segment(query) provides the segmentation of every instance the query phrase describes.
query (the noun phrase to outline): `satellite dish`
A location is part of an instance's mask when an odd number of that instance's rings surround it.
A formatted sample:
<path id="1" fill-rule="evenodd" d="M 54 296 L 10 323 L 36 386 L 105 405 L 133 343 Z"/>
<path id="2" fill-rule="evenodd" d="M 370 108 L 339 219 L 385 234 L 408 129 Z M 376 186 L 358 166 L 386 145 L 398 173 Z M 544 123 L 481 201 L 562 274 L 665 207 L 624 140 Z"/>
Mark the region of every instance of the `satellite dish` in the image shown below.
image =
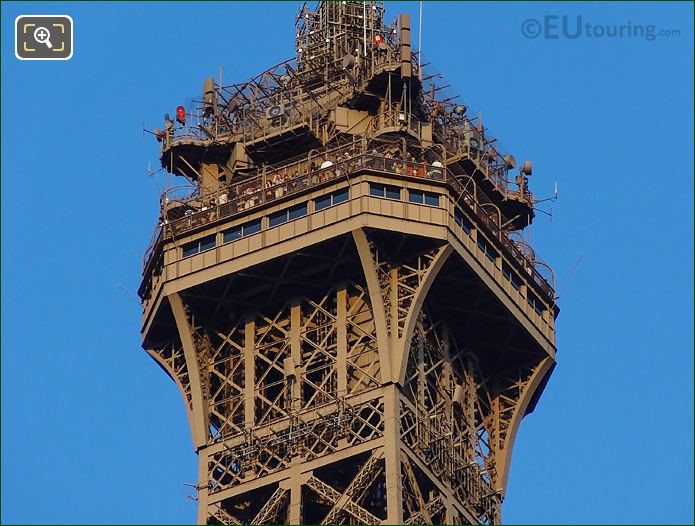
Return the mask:
<path id="1" fill-rule="evenodd" d="M 508 169 L 513 169 L 517 166 L 517 162 L 515 158 L 512 154 L 509 154 L 503 157 L 506 165 Z"/>
<path id="2" fill-rule="evenodd" d="M 528 176 L 533 174 L 532 173 L 532 162 L 527 160 L 528 161 L 525 161 L 521 169 L 521 173 Z"/>
<path id="3" fill-rule="evenodd" d="M 454 108 L 453 112 L 457 115 L 463 115 L 466 113 L 467 109 L 468 108 L 464 105 L 458 105 Z"/>
<path id="4" fill-rule="evenodd" d="M 284 113 L 283 107 L 281 106 L 271 106 L 268 110 L 268 118 L 272 119 L 273 118 L 278 117 Z"/>

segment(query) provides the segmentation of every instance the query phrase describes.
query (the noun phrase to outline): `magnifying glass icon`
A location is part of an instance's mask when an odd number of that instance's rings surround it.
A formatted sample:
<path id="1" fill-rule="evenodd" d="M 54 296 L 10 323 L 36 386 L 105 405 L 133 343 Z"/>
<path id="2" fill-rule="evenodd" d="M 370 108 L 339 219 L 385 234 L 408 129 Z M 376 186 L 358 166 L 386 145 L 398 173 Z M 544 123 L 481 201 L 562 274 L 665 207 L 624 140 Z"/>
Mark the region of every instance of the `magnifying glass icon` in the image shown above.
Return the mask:
<path id="1" fill-rule="evenodd" d="M 34 34 L 34 39 L 38 42 L 46 45 L 50 49 L 53 47 L 50 41 L 50 31 L 46 28 L 42 26 L 35 29 Z"/>

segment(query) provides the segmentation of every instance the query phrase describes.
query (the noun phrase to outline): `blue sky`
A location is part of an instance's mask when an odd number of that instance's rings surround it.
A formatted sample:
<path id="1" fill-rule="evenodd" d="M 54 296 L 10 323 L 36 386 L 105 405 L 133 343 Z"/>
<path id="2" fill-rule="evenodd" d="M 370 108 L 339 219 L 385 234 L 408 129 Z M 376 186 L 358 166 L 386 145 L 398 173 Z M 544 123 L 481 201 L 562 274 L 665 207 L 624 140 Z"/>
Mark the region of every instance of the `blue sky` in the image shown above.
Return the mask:
<path id="1" fill-rule="evenodd" d="M 158 144 L 140 128 L 160 126 L 163 114 L 198 95 L 204 78 L 224 67 L 224 81 L 241 81 L 293 55 L 293 22 L 300 3 L 4 3 L 2 9 L 2 518 L 3 523 L 189 523 L 195 521 L 195 505 L 183 483 L 197 481 L 197 466 L 182 402 L 174 385 L 139 347 L 139 306 L 131 296 L 138 287 L 141 257 L 157 217 L 158 195 L 155 180 L 147 176 L 147 164 L 158 165 Z M 580 254 L 582 261 L 559 299 L 558 366 L 536 410 L 522 424 L 515 448 L 503 520 L 510 523 L 693 523 L 693 3 L 429 3 L 424 4 L 423 59 L 442 74 L 467 104 L 483 112 L 484 123 L 517 158 L 534 160 L 531 188 L 540 196 L 550 196 L 557 181 L 560 199 L 552 205 L 552 220 L 540 213 L 530 235 L 538 254 L 554 267 L 560 290 Z M 13 25 L 17 14 L 71 14 L 75 27 L 75 55 L 68 62 L 20 62 L 14 58 Z M 556 15 L 595 26 L 641 25 L 681 34 L 649 40 L 639 37 L 525 38 L 521 29 L 526 20 Z M 418 3 L 387 3 L 388 17 L 411 12 L 416 27 Z"/>

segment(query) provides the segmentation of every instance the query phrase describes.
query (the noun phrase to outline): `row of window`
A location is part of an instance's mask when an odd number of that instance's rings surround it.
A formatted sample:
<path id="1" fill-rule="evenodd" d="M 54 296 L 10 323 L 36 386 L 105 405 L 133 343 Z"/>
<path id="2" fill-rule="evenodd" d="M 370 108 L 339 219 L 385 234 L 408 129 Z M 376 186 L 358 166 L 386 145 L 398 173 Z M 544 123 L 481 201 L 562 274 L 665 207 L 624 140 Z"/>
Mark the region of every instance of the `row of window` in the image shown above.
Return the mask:
<path id="1" fill-rule="evenodd" d="M 214 234 L 183 245 L 183 257 L 187 257 L 209 249 L 215 248 L 216 244 L 216 237 Z"/>
<path id="2" fill-rule="evenodd" d="M 522 283 L 520 278 L 508 264 L 503 260 L 502 267 L 502 272 L 504 276 L 511 284 L 518 292 L 521 287 Z"/>
<path id="3" fill-rule="evenodd" d="M 307 215 L 308 211 L 308 201 L 268 215 L 268 224 L 271 228 Z M 262 231 L 262 218 L 257 218 L 241 225 L 236 226 L 222 232 L 224 244 Z M 183 245 L 183 258 L 188 257 L 216 247 L 216 235 L 210 235 Z M 316 211 L 347 201 L 349 197 L 349 189 L 345 188 L 316 198 L 315 207 Z"/>
<path id="4" fill-rule="evenodd" d="M 344 188 L 334 192 L 315 198 L 315 210 L 318 211 L 337 204 L 347 201 L 349 197 L 349 188 Z"/>
<path id="5" fill-rule="evenodd" d="M 409 201 L 415 203 L 424 204 L 432 206 L 439 206 L 439 194 L 434 193 L 425 191 L 413 190 L 408 190 L 409 197 Z"/>
<path id="6" fill-rule="evenodd" d="M 539 316 L 542 316 L 544 310 L 543 305 L 535 294 L 527 289 L 527 302 L 534 310 Z"/>
<path id="7" fill-rule="evenodd" d="M 502 274 L 518 292 L 521 289 L 522 281 L 516 272 L 504 260 L 502 263 Z M 477 244 L 481 252 L 483 252 L 488 259 L 493 262 L 498 257 L 498 253 L 486 239 L 479 235 L 477 239 Z M 454 214 L 455 221 L 464 231 L 469 236 L 473 227 L 469 219 L 457 208 Z M 527 288 L 527 302 L 539 316 L 543 316 L 544 307 L 539 298 L 529 290 Z"/>
<path id="8" fill-rule="evenodd" d="M 432 206 L 440 206 L 440 194 L 419 190 L 408 189 L 408 201 L 414 203 L 424 204 Z M 401 200 L 401 192 L 402 188 L 397 186 L 375 183 L 370 183 L 370 195 L 380 197 L 397 200 Z"/>
<path id="9" fill-rule="evenodd" d="M 454 217 L 455 215 L 455 222 L 460 226 L 461 226 L 464 231 L 467 235 L 470 235 L 472 230 L 473 226 L 469 219 L 456 207 Z"/>
<path id="10" fill-rule="evenodd" d="M 268 215 L 269 228 L 306 216 L 308 212 L 308 201 Z M 259 218 L 222 232 L 224 244 L 261 231 L 263 221 Z M 188 257 L 216 247 L 216 235 L 210 235 L 183 245 L 183 258 Z M 319 197 L 315 201 L 315 210 L 321 210 L 348 200 L 349 196 L 349 189 L 345 188 Z M 375 183 L 370 183 L 370 195 L 392 199 L 400 199 L 401 191 L 400 187 Z M 409 201 L 438 207 L 440 194 L 416 190 L 409 190 Z M 479 235 L 477 239 L 478 248 L 492 263 L 500 255 L 494 248 L 484 237 Z M 502 261 L 502 274 L 518 292 L 522 283 L 520 278 L 507 263 Z M 470 235 L 473 226 L 469 219 L 457 208 L 454 215 L 455 221 L 464 230 L 466 234 Z M 543 306 L 539 299 L 529 290 L 527 290 L 527 302 L 540 317 L 543 312 Z"/>
<path id="11" fill-rule="evenodd" d="M 261 221 L 261 217 L 241 225 L 234 227 L 223 232 L 223 243 L 227 243 L 261 231 L 262 226 Z"/>
<path id="12" fill-rule="evenodd" d="M 477 244 L 480 251 L 485 254 L 486 257 L 493 263 L 497 257 L 499 257 L 498 253 L 490 243 L 482 236 L 478 234 L 477 239 Z"/>
<path id="13" fill-rule="evenodd" d="M 277 226 L 286 222 L 294 220 L 307 215 L 308 211 L 308 202 L 307 202 L 273 213 L 268 216 L 269 220 L 269 227 L 271 228 Z"/>

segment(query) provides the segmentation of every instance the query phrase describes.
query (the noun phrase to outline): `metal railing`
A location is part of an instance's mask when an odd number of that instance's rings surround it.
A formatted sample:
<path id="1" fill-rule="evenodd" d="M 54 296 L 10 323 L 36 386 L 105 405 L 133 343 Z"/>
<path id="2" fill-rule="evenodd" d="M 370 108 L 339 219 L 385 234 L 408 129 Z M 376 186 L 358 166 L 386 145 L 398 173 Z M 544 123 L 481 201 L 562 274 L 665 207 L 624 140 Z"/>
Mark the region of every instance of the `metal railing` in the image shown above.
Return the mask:
<path id="1" fill-rule="evenodd" d="M 180 236 L 194 229 L 243 212 L 247 213 L 267 203 L 296 194 L 330 181 L 346 177 L 364 169 L 407 177 L 420 177 L 445 183 L 451 187 L 456 195 L 455 205 L 463 212 L 470 216 L 469 220 L 482 223 L 488 231 L 488 237 L 494 238 L 512 257 L 552 302 L 554 297 L 553 288 L 535 267 L 536 259 L 529 259 L 510 238 L 500 224 L 500 217 L 496 218 L 479 203 L 474 189 L 463 183 L 438 160 L 431 164 L 420 162 L 404 161 L 375 150 L 368 154 L 355 151 L 355 146 L 351 145 L 334 151 L 324 157 L 337 159 L 324 168 L 316 167 L 317 162 L 306 159 L 204 195 L 193 194 L 187 198 L 167 203 L 167 213 L 175 206 L 183 210 L 183 215 L 173 220 L 164 219 L 157 227 L 164 231 L 153 234 L 153 241 L 146 251 L 143 263 L 143 272 L 148 265 L 154 246 L 164 238 Z"/>
<path id="2" fill-rule="evenodd" d="M 448 156 L 452 158 L 457 157 L 470 161 L 505 197 L 510 197 L 507 164 L 503 157 L 495 148 L 485 141 L 481 132 L 473 127 L 454 129 L 452 134 L 447 137 L 445 144 Z"/>
<path id="3" fill-rule="evenodd" d="M 243 102 L 234 113 L 222 112 L 206 116 L 202 106 L 187 114 L 190 122 L 165 129 L 162 138 L 162 152 L 180 143 L 195 142 L 231 141 L 238 139 L 247 143 L 277 133 L 281 130 L 305 123 L 316 133 L 319 125 L 319 116 L 326 108 L 345 102 L 357 90 L 363 90 L 372 77 L 383 71 L 401 67 L 400 48 L 390 46 L 383 50 L 370 48 L 369 55 L 363 59 L 363 66 L 353 84 L 341 65 L 342 57 L 338 58 L 327 69 L 330 73 L 319 88 L 306 87 L 303 78 L 310 76 L 308 71 L 300 73 L 287 86 L 269 85 L 254 90 L 253 102 Z M 279 77 L 278 72 L 287 65 L 294 70 L 296 66 L 295 59 L 291 59 L 275 66 L 251 80 L 242 88 L 235 86 L 223 86 L 217 89 L 231 95 L 229 88 L 237 89 L 239 95 L 249 87 L 258 86 L 262 79 Z M 287 108 L 287 114 L 281 118 L 268 118 L 265 113 L 268 108 L 282 104 Z M 411 62 L 414 77 L 418 75 L 419 67 L 417 54 L 412 53 Z M 223 100 L 218 100 L 218 106 L 223 106 Z M 268 94 L 259 97 L 258 93 Z M 317 102 L 322 99 L 322 106 Z M 270 72 L 274 75 L 264 75 Z"/>
<path id="4" fill-rule="evenodd" d="M 368 129 L 370 136 L 375 137 L 382 130 L 392 128 L 407 128 L 416 138 L 421 139 L 422 123 L 411 114 L 400 110 L 390 110 L 378 114 L 370 123 Z"/>

